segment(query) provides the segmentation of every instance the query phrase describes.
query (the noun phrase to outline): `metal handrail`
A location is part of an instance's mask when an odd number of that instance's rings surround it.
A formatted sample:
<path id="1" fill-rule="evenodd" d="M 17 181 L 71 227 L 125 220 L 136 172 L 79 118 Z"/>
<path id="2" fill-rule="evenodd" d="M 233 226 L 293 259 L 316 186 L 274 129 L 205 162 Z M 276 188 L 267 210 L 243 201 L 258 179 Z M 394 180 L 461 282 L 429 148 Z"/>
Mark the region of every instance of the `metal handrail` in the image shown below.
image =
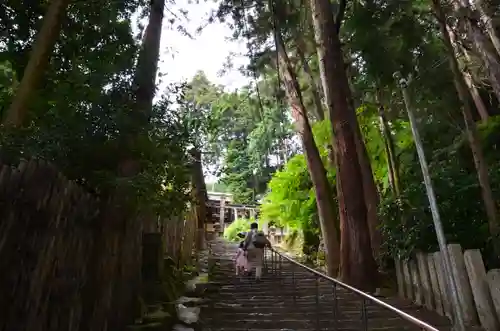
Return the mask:
<path id="1" fill-rule="evenodd" d="M 394 313 L 403 319 L 425 330 L 430 331 L 440 331 L 440 330 L 398 309 L 390 305 L 385 302 L 374 297 L 362 291 L 331 277 L 324 274 L 305 265 L 300 263 L 289 257 L 279 252 L 275 249 L 271 247 L 270 250 L 277 254 L 281 257 L 298 266 L 304 269 L 321 278 L 331 282 L 345 289 L 358 295 L 364 299 L 366 299 Z"/>

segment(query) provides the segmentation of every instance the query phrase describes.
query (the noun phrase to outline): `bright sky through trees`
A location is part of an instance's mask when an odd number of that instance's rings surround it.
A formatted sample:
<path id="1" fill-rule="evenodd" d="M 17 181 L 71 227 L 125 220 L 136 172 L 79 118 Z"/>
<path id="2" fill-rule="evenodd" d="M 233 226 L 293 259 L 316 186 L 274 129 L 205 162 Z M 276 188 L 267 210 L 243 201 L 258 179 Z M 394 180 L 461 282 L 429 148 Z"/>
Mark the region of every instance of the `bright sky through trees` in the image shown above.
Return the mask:
<path id="1" fill-rule="evenodd" d="M 247 49 L 243 40 L 237 42 L 230 40 L 232 32 L 228 25 L 218 22 L 207 24 L 210 13 L 218 7 L 218 1 L 198 2 L 185 1 L 173 4 L 167 4 L 166 19 L 163 26 L 160 50 L 159 71 L 161 78 L 157 78 L 159 84 L 156 99 L 158 99 L 169 84 L 190 80 L 200 70 L 204 72 L 210 81 L 222 85 L 231 90 L 236 89 L 248 84 L 250 80 L 239 72 L 240 67 L 248 63 L 248 58 L 245 56 Z M 214 182 L 219 179 L 211 175 L 210 171 L 206 171 L 206 182 Z M 229 56 L 233 66 L 221 75 L 221 70 L 225 68 Z M 177 29 L 177 25 L 182 25 L 192 38 Z M 186 11 L 188 16 L 186 21 L 179 13 L 180 9 Z M 169 23 L 167 19 L 178 16 L 173 25 Z M 200 33 L 195 32 L 200 26 L 205 26 Z M 143 19 L 142 23 L 146 25 L 148 19 Z"/>
<path id="2" fill-rule="evenodd" d="M 173 28 L 168 27 L 168 22 L 162 32 L 160 63 L 159 69 L 161 73 L 166 74 L 162 79 L 160 89 L 167 84 L 191 79 L 197 71 L 201 70 L 205 72 L 210 81 L 224 85 L 229 89 L 235 89 L 248 83 L 248 78 L 244 77 L 237 69 L 249 60 L 245 57 L 246 49 L 244 41 L 235 42 L 228 40 L 232 33 L 227 25 L 217 22 L 207 25 L 200 34 L 196 34 L 196 29 L 200 26 L 204 26 L 211 11 L 217 8 L 217 2 L 203 2 L 190 4 L 186 2 L 169 6 L 169 10 L 175 14 L 180 8 L 187 11 L 189 21 L 182 24 L 195 39 L 192 39 Z M 219 77 L 218 72 L 222 69 L 227 57 L 234 53 L 238 54 L 232 60 L 235 67 L 224 75 Z M 179 25 L 176 21 L 175 26 Z"/>

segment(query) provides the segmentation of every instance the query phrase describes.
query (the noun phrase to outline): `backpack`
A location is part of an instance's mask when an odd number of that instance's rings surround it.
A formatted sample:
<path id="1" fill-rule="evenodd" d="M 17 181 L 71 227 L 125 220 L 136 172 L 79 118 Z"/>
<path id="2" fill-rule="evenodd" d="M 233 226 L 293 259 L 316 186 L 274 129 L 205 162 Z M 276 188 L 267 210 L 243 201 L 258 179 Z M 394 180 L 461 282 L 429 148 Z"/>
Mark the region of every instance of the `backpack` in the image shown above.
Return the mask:
<path id="1" fill-rule="evenodd" d="M 261 249 L 265 247 L 268 242 L 268 241 L 263 232 L 260 231 L 260 232 L 255 233 L 252 239 L 252 243 L 255 248 L 257 248 Z"/>

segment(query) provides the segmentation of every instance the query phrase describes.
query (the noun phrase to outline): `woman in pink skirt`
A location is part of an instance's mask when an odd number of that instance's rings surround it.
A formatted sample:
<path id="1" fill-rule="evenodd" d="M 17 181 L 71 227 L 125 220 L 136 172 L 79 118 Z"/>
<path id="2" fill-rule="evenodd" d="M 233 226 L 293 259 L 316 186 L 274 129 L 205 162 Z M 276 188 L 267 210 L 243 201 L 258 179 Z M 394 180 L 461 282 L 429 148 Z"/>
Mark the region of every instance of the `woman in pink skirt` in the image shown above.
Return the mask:
<path id="1" fill-rule="evenodd" d="M 240 244 L 235 257 L 236 273 L 237 276 L 241 274 L 242 274 L 248 270 L 248 263 L 247 258 L 243 249 L 244 245 L 244 244 L 243 240 Z"/>

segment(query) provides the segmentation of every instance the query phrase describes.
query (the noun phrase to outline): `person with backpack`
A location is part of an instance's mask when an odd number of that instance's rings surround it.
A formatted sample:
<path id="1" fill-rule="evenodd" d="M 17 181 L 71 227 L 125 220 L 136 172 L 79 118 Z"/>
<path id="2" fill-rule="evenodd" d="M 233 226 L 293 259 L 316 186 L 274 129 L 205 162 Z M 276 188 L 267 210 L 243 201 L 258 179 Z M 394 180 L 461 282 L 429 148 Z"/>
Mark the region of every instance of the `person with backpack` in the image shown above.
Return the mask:
<path id="1" fill-rule="evenodd" d="M 256 280 L 260 280 L 262 275 L 262 271 L 264 259 L 264 248 L 267 246 L 271 247 L 269 240 L 265 236 L 263 232 L 258 230 L 258 223 L 252 223 L 245 239 L 244 244 L 243 250 L 247 252 L 248 270 L 252 271 L 255 267 L 255 276 Z"/>

